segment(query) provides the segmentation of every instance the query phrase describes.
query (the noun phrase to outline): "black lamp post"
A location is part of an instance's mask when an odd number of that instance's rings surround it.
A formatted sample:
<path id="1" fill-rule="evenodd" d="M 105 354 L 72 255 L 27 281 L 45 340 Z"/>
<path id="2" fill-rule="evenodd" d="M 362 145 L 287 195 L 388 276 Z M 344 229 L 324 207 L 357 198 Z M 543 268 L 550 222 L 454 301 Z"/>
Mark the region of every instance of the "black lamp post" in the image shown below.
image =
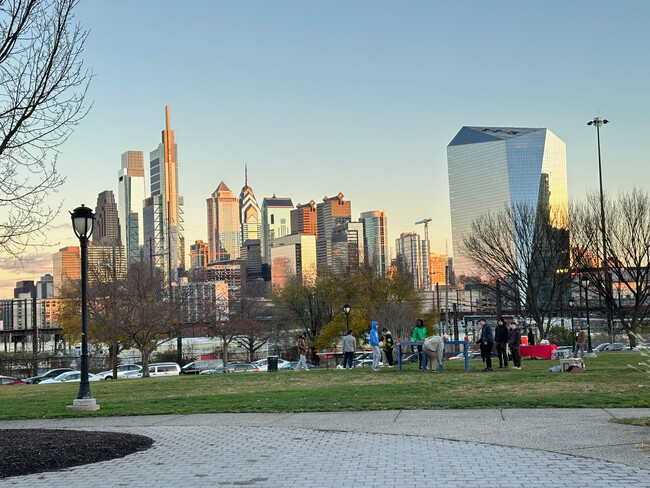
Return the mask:
<path id="1" fill-rule="evenodd" d="M 350 305 L 346 303 L 343 307 L 343 310 L 346 315 L 346 334 L 348 330 L 349 332 L 349 315 L 351 311 L 351 309 Z"/>
<path id="2" fill-rule="evenodd" d="M 74 232 L 80 242 L 81 254 L 81 331 L 82 335 L 81 366 L 81 378 L 79 390 L 76 398 L 73 402 L 73 406 L 68 406 L 67 409 L 73 411 L 98 410 L 99 408 L 91 394 L 88 378 L 88 359 L 87 336 L 87 263 L 88 259 L 87 254 L 89 238 L 93 231 L 93 227 L 95 216 L 91 209 L 82 205 L 71 212 Z"/>
<path id="3" fill-rule="evenodd" d="M 572 351 L 575 356 L 576 351 L 575 332 L 573 316 L 573 310 L 575 306 L 575 302 L 572 297 L 568 299 L 568 303 L 570 310 L 571 319 L 572 341 Z"/>
<path id="4" fill-rule="evenodd" d="M 611 282 L 608 270 L 606 234 L 603 183 L 601 161 L 600 135 L 599 130 L 602 125 L 609 123 L 609 121 L 601 117 L 595 117 L 586 124 L 596 126 L 597 134 L 598 166 L 599 176 L 600 204 L 601 217 L 600 215 L 601 225 L 602 244 L 603 248 L 602 267 L 604 275 L 604 281 L 607 292 L 605 299 L 607 310 L 608 333 L 610 334 L 610 339 L 613 343 L 612 334 L 612 315 L 610 299 L 611 293 Z"/>
<path id="5" fill-rule="evenodd" d="M 585 302 L 587 321 L 588 350 L 586 354 L 593 354 L 591 338 L 590 329 L 590 321 L 588 303 L 588 289 L 590 282 L 588 275 L 583 275 L 580 280 L 581 284 L 585 291 Z"/>

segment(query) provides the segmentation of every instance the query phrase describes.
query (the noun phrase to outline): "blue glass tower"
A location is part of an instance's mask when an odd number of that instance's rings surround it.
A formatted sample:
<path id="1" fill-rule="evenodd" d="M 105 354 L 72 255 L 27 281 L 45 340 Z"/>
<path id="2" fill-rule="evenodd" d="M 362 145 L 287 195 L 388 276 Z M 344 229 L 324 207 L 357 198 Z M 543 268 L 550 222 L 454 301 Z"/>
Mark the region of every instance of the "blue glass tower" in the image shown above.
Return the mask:
<path id="1" fill-rule="evenodd" d="M 459 253 L 464 235 L 471 231 L 471 224 L 478 216 L 490 212 L 498 212 L 506 206 L 523 203 L 536 210 L 540 204 L 551 208 L 563 215 L 568 215 L 568 201 L 566 167 L 566 144 L 552 132 L 545 128 L 476 127 L 463 126 L 447 147 L 449 187 L 455 272 L 456 276 L 478 274 L 472 267 L 470 261 Z"/>

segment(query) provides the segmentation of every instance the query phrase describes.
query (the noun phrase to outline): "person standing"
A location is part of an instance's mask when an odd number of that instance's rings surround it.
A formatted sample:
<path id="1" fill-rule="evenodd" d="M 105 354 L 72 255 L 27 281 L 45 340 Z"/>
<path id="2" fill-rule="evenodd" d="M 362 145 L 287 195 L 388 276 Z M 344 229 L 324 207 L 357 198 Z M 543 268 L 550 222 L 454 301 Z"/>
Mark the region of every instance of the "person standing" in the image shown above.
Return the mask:
<path id="1" fill-rule="evenodd" d="M 510 329 L 508 339 L 508 345 L 512 354 L 512 359 L 514 364 L 513 369 L 521 370 L 521 358 L 519 349 L 521 341 L 521 334 L 515 322 L 510 322 Z"/>
<path id="2" fill-rule="evenodd" d="M 482 354 L 485 358 L 486 367 L 481 371 L 486 372 L 493 371 L 492 367 L 491 356 L 492 351 L 494 343 L 494 337 L 492 329 L 490 325 L 486 323 L 485 319 L 482 318 L 478 321 L 481 327 L 480 344 Z"/>
<path id="3" fill-rule="evenodd" d="M 580 357 L 584 358 L 586 347 L 586 335 L 583 329 L 578 324 L 576 332 L 576 350 L 574 353 L 574 357 L 577 357 L 578 352 L 580 353 Z"/>
<path id="4" fill-rule="evenodd" d="M 391 333 L 385 326 L 382 330 L 383 342 L 383 348 L 386 358 L 388 365 L 388 367 L 393 368 L 393 355 L 394 341 Z"/>
<path id="5" fill-rule="evenodd" d="M 371 326 L 370 337 L 370 345 L 373 353 L 372 358 L 372 372 L 379 372 L 379 364 L 381 356 L 381 352 L 379 346 L 378 330 L 377 327 L 378 323 L 375 321 L 373 321 Z"/>
<path id="6" fill-rule="evenodd" d="M 413 332 L 412 339 L 413 342 L 419 342 L 423 341 L 426 337 L 426 327 L 425 327 L 422 319 L 416 319 L 416 326 Z M 417 345 L 419 369 L 422 369 L 422 360 L 423 358 L 422 353 L 423 349 L 422 345 Z"/>
<path id="7" fill-rule="evenodd" d="M 438 335 L 434 335 L 424 340 L 423 349 L 428 358 L 428 370 L 433 373 L 438 371 L 442 365 L 444 354 L 444 341 L 449 339 L 447 335 L 442 337 Z"/>
<path id="8" fill-rule="evenodd" d="M 508 355 L 507 348 L 509 336 L 509 331 L 502 318 L 499 318 L 494 333 L 495 339 L 496 350 L 499 361 L 499 369 L 508 368 Z"/>
<path id="9" fill-rule="evenodd" d="M 302 370 L 300 369 L 308 370 L 306 360 L 306 356 L 309 351 L 307 340 L 307 336 L 305 332 L 303 332 L 298 340 L 298 344 L 299 360 L 296 366 L 295 370 Z"/>
<path id="10" fill-rule="evenodd" d="M 528 345 L 532 345 L 531 346 L 535 345 L 535 336 L 532 329 L 529 326 L 527 335 L 528 341 Z"/>
<path id="11" fill-rule="evenodd" d="M 356 348 L 356 340 L 352 334 L 352 330 L 348 330 L 342 341 L 344 355 L 343 368 L 352 368 L 354 355 Z"/>

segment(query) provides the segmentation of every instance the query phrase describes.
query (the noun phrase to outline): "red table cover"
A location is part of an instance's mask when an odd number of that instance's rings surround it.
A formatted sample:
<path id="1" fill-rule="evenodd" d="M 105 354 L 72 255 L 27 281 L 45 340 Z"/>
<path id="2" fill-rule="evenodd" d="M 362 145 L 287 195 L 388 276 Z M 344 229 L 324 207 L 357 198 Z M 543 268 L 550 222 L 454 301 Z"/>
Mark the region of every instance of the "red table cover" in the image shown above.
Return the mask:
<path id="1" fill-rule="evenodd" d="M 542 358 L 551 359 L 554 350 L 557 350 L 557 346 L 554 344 L 550 344 L 546 345 L 536 345 L 532 346 L 530 345 L 526 346 L 522 345 L 520 347 L 520 354 L 523 358 L 525 356 L 532 357 L 537 357 Z"/>

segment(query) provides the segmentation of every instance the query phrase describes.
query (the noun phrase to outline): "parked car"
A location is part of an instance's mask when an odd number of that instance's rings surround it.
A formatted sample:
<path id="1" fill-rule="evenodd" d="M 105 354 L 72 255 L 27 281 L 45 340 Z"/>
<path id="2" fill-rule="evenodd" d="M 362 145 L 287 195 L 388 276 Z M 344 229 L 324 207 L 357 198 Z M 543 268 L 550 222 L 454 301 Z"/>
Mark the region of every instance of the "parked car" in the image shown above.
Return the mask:
<path id="1" fill-rule="evenodd" d="M 229 363 L 228 368 L 230 373 L 255 372 L 259 371 L 257 367 L 253 363 L 239 362 Z M 204 375 L 211 374 L 219 374 L 224 373 L 224 367 L 222 366 L 218 368 L 209 369 L 204 371 L 198 374 Z"/>
<path id="2" fill-rule="evenodd" d="M 448 360 L 464 360 L 464 353 L 461 352 L 457 354 L 459 355 L 453 356 L 448 358 Z M 480 353 L 478 353 L 468 352 L 468 358 L 469 360 L 478 358 L 479 360 L 481 357 Z M 416 361 L 417 363 L 417 359 L 416 357 Z"/>
<path id="3" fill-rule="evenodd" d="M 62 383 L 81 382 L 81 371 L 68 371 L 61 374 L 54 378 L 45 379 L 40 382 L 40 384 L 55 384 Z M 100 381 L 101 379 L 99 376 L 89 373 L 88 378 L 89 381 Z"/>
<path id="4" fill-rule="evenodd" d="M 645 350 L 650 349 L 650 343 L 641 343 L 641 342 L 637 344 L 636 349 L 639 350 Z"/>
<path id="5" fill-rule="evenodd" d="M 124 378 L 124 374 L 128 372 L 135 371 L 141 371 L 142 367 L 140 365 L 132 364 L 126 365 L 118 365 L 117 370 L 117 379 L 121 379 Z M 113 370 L 111 370 L 98 373 L 96 374 L 105 380 L 113 380 Z"/>
<path id="6" fill-rule="evenodd" d="M 25 379 L 25 384 L 37 384 L 44 380 L 54 378 L 65 372 L 72 371 L 74 370 L 71 368 L 58 368 L 47 371 L 45 374 Z"/>
<path id="7" fill-rule="evenodd" d="M 277 368 L 280 370 L 295 370 L 296 366 L 297 366 L 298 362 L 292 361 L 294 362 L 288 362 L 283 365 L 284 366 Z M 308 363 L 307 364 L 308 369 L 316 369 L 319 367 L 318 366 Z M 353 365 L 354 367 L 354 362 Z"/>
<path id="8" fill-rule="evenodd" d="M 150 363 L 148 369 L 150 377 L 177 376 L 181 374 L 181 368 L 177 363 L 173 362 L 163 362 L 161 363 Z M 142 378 L 142 370 L 138 371 L 130 371 L 124 373 L 124 378 L 127 379 Z"/>
<path id="9" fill-rule="evenodd" d="M 626 346 L 624 344 L 620 343 L 612 343 L 608 345 L 601 351 L 621 351 L 625 350 Z"/>
<path id="10" fill-rule="evenodd" d="M 6 376 L 0 376 L 0 386 L 19 385 L 24 385 L 27 383 L 23 380 L 18 378 Z"/>
<path id="11" fill-rule="evenodd" d="M 261 359 L 252 363 L 253 364 L 258 368 L 258 370 L 263 372 L 268 371 L 268 361 L 265 357 L 265 359 Z M 284 359 L 278 358 L 278 369 L 282 369 L 280 368 L 285 364 L 290 362 Z"/>
<path id="12" fill-rule="evenodd" d="M 608 345 L 609 347 L 609 343 L 603 343 L 601 344 L 600 344 L 594 348 L 593 349 L 594 352 L 602 352 Z"/>
<path id="13" fill-rule="evenodd" d="M 199 374 L 203 371 L 209 369 L 215 369 L 222 366 L 223 362 L 221 359 L 209 359 L 207 360 L 198 360 L 191 362 L 187 364 L 181 368 L 181 374 Z"/>

